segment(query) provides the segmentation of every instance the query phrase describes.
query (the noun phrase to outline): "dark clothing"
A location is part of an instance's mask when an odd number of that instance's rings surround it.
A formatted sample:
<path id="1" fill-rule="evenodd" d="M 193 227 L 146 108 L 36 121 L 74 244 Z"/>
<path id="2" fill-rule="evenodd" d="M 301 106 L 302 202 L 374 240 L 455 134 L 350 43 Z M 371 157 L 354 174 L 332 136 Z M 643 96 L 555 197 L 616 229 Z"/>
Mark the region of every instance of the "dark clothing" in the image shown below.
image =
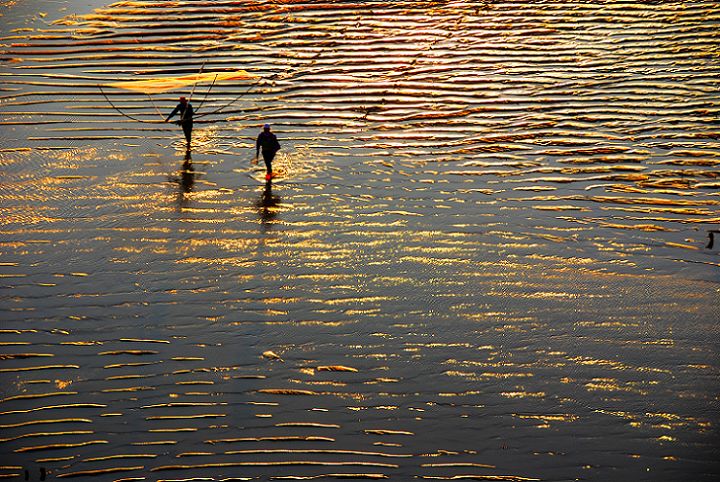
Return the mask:
<path id="1" fill-rule="evenodd" d="M 184 121 L 180 122 L 181 127 L 182 126 L 184 134 L 188 143 L 188 145 L 191 141 L 192 132 L 193 128 L 193 122 L 194 121 L 190 120 L 188 121 Z"/>
<path id="2" fill-rule="evenodd" d="M 165 120 L 168 121 L 174 116 L 179 113 L 180 115 L 180 120 L 176 122 L 182 126 L 184 134 L 188 143 L 191 143 L 191 138 L 193 126 L 193 119 L 194 111 L 192 105 L 189 103 L 184 103 L 180 102 Z"/>
<path id="3" fill-rule="evenodd" d="M 180 121 L 183 122 L 189 121 L 192 122 L 193 120 L 194 111 L 192 105 L 189 103 L 184 103 L 180 102 L 175 108 L 166 119 L 168 121 L 174 116 L 179 113 L 180 115 Z"/>
<path id="4" fill-rule="evenodd" d="M 257 152 L 259 153 L 260 149 L 262 149 L 264 156 L 266 152 L 274 155 L 281 147 L 278 141 L 276 135 L 268 131 L 262 131 L 258 136 L 256 143 Z"/>
<path id="5" fill-rule="evenodd" d="M 268 174 L 272 174 L 272 162 L 274 159 L 276 152 L 270 151 L 263 151 L 263 159 L 266 166 L 266 173 Z"/>
<path id="6" fill-rule="evenodd" d="M 272 162 L 277 152 L 281 147 L 275 135 L 268 131 L 264 131 L 259 134 L 256 143 L 256 156 L 258 156 L 262 148 L 263 159 L 266 166 L 267 174 L 272 174 Z"/>

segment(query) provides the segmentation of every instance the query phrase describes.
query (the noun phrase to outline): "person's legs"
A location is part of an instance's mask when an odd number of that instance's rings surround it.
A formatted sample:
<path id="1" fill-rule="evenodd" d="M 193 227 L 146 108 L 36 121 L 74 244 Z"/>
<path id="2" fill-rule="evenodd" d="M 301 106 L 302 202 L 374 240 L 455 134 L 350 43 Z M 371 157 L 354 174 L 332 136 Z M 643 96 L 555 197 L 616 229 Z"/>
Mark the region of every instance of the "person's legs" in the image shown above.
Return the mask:
<path id="1" fill-rule="evenodd" d="M 271 175 L 272 173 L 272 162 L 274 158 L 275 154 L 270 152 L 263 151 L 263 157 L 266 167 L 266 171 L 267 175 Z"/>
<path id="2" fill-rule="evenodd" d="M 187 142 L 189 144 L 191 143 L 191 139 L 193 126 L 193 122 L 191 120 L 190 122 L 184 121 L 182 124 L 183 131 Z"/>

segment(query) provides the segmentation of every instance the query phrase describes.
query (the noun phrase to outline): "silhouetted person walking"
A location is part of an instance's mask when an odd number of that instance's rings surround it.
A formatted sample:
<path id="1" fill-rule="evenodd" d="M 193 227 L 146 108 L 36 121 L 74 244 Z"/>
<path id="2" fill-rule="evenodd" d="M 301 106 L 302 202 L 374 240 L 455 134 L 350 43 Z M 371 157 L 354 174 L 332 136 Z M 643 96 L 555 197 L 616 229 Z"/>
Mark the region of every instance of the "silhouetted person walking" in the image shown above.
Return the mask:
<path id="1" fill-rule="evenodd" d="M 709 232 L 708 230 L 709 241 L 707 247 L 706 245 L 706 249 L 713 249 L 715 238 L 714 240 L 714 235 L 716 234 L 720 234 L 720 230 L 710 230 Z"/>
<path id="2" fill-rule="evenodd" d="M 256 161 L 262 148 L 263 159 L 266 166 L 266 180 L 272 179 L 273 175 L 272 166 L 272 162 L 277 152 L 281 147 L 277 139 L 276 135 L 270 132 L 270 124 L 265 124 L 262 132 L 258 136 L 256 143 Z"/>
<path id="3" fill-rule="evenodd" d="M 180 120 L 175 122 L 182 127 L 188 146 L 190 146 L 193 126 L 193 116 L 194 112 L 192 106 L 185 97 L 180 97 L 178 105 L 175 108 L 166 119 L 165 122 L 167 122 L 178 113 L 180 114 Z"/>

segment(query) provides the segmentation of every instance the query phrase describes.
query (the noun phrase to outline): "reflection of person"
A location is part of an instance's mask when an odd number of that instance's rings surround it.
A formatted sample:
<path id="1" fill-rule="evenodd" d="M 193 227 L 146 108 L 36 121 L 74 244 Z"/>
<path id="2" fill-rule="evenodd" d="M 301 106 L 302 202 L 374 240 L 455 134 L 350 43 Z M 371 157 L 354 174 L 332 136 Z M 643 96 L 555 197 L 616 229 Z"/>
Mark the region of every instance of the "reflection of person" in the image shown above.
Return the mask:
<path id="1" fill-rule="evenodd" d="M 178 105 L 175 108 L 166 119 L 165 122 L 167 122 L 178 113 L 180 114 L 180 120 L 175 122 L 182 127 L 188 145 L 190 145 L 193 126 L 193 116 L 194 112 L 192 106 L 185 97 L 180 97 Z"/>
<path id="2" fill-rule="evenodd" d="M 277 152 L 281 147 L 277 139 L 276 135 L 270 132 L 270 124 L 265 124 L 262 132 L 258 136 L 256 143 L 256 161 L 262 148 L 263 159 L 266 166 L 266 180 L 270 180 L 272 177 L 272 162 Z"/>
<path id="3" fill-rule="evenodd" d="M 266 226 L 276 218 L 277 214 L 276 210 L 271 208 L 277 207 L 280 203 L 280 197 L 272 194 L 272 181 L 267 180 L 261 197 L 256 203 L 256 205 L 259 209 L 260 218 L 263 226 Z"/>
<path id="4" fill-rule="evenodd" d="M 186 152 L 182 168 L 180 182 L 180 187 L 184 193 L 188 193 L 192 191 L 194 183 L 195 178 L 195 174 L 194 169 L 192 164 L 191 151 L 188 149 Z"/>
<path id="5" fill-rule="evenodd" d="M 188 148 L 185 153 L 184 161 L 181 168 L 178 176 L 173 175 L 169 176 L 169 180 L 178 185 L 177 198 L 177 203 L 180 208 L 186 207 L 189 204 L 190 200 L 187 195 L 193 191 L 197 174 L 192 163 L 191 152 Z"/>

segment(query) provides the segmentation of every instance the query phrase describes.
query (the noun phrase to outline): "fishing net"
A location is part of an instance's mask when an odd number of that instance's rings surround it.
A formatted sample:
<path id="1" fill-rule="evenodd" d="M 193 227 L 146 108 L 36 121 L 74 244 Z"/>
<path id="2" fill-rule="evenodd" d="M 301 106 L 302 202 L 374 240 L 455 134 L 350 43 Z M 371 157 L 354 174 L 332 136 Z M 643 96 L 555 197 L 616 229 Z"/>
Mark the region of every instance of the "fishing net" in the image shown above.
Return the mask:
<path id="1" fill-rule="evenodd" d="M 107 86 L 122 89 L 138 92 L 145 94 L 157 94 L 182 88 L 191 85 L 199 83 L 220 82 L 224 81 L 256 79 L 258 77 L 243 70 L 242 70 L 232 71 L 234 72 L 203 73 L 181 76 L 156 78 L 145 80 L 116 82 L 107 84 Z"/>

